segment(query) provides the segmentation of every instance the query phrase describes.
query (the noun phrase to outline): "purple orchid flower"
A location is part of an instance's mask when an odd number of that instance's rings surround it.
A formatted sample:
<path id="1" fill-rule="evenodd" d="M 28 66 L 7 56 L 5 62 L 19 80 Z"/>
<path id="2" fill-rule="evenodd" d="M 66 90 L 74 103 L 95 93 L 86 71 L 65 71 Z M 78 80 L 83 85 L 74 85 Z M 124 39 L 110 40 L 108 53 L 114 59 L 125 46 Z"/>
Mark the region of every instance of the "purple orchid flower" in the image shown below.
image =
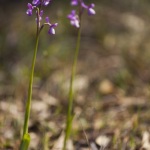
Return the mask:
<path id="1" fill-rule="evenodd" d="M 49 18 L 50 17 L 46 17 L 45 21 L 46 19 L 46 23 L 45 24 L 49 25 L 49 28 L 48 33 L 52 35 L 56 34 L 55 33 L 55 27 L 59 24 L 57 23 L 51 24 Z"/>
<path id="2" fill-rule="evenodd" d="M 27 15 L 30 16 L 32 15 L 32 12 L 35 7 L 36 6 L 31 6 L 33 5 L 29 3 L 27 4 L 28 10 L 26 12 Z"/>
<path id="3" fill-rule="evenodd" d="M 95 6 L 95 4 L 91 3 L 89 6 L 87 5 L 82 1 L 81 3 L 81 7 L 87 10 L 88 11 L 88 15 L 95 15 L 96 13 L 94 9 L 93 9 Z"/>
<path id="4" fill-rule="evenodd" d="M 88 15 L 95 15 L 96 13 L 94 9 L 93 8 L 95 7 L 95 3 L 94 5 L 93 3 L 89 5 L 88 8 Z"/>
<path id="5" fill-rule="evenodd" d="M 76 16 L 76 11 L 74 10 L 73 9 L 69 15 L 68 14 L 68 19 L 70 19 L 70 21 L 71 25 L 72 25 L 78 28 L 80 27 L 79 23 L 79 19 L 77 14 Z"/>

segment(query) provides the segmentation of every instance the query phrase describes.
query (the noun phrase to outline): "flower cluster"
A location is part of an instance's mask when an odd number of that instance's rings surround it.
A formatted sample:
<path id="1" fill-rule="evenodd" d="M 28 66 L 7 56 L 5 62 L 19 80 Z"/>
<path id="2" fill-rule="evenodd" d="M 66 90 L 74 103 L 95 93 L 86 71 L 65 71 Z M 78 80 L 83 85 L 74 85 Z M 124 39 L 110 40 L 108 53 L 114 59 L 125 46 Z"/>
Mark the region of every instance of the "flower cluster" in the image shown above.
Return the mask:
<path id="1" fill-rule="evenodd" d="M 70 14 L 68 15 L 68 19 L 70 19 L 70 21 L 71 25 L 72 25 L 78 28 L 80 27 L 79 23 L 79 19 L 78 15 L 77 15 L 75 10 L 72 10 Z"/>
<path id="2" fill-rule="evenodd" d="M 54 28 L 59 24 L 57 23 L 51 24 L 49 20 L 49 17 L 44 18 L 46 19 L 46 22 L 42 25 L 40 27 L 40 22 L 42 19 L 43 13 L 44 13 L 42 9 L 41 11 L 41 6 L 48 6 L 46 5 L 50 4 L 51 0 L 33 0 L 31 5 L 31 3 L 28 3 L 27 5 L 28 9 L 27 9 L 26 13 L 28 16 L 32 16 L 33 10 L 36 9 L 36 17 L 37 15 L 36 19 L 37 25 L 38 23 L 39 30 L 43 28 L 44 25 L 48 25 L 49 27 L 48 33 L 53 35 L 55 34 L 55 30 Z"/>
<path id="3" fill-rule="evenodd" d="M 71 5 L 74 6 L 79 6 L 80 7 L 79 11 L 79 15 L 77 15 L 75 10 L 72 10 L 70 14 L 69 13 L 68 18 L 70 21 L 71 25 L 72 25 L 78 28 L 80 27 L 80 19 L 84 9 L 86 9 L 88 13 L 88 15 L 95 15 L 96 13 L 94 9 L 95 5 L 96 4 L 91 3 L 90 5 L 86 5 L 83 1 L 84 0 L 71 0 Z"/>

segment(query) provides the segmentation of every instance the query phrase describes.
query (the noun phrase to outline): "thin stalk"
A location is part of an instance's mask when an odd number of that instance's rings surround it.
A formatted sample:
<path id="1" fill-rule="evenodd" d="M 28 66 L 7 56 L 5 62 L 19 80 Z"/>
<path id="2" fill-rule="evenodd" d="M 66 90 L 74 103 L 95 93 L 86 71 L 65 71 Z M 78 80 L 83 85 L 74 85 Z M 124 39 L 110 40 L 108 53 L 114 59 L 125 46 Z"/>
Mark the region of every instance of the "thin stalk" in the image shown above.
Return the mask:
<path id="1" fill-rule="evenodd" d="M 34 75 L 34 71 L 36 59 L 37 52 L 39 40 L 40 30 L 39 14 L 40 10 L 41 9 L 37 8 L 37 23 L 36 36 L 36 40 L 34 52 L 32 60 L 32 63 L 30 77 L 28 91 L 28 96 L 26 104 L 26 108 L 24 122 L 23 132 L 23 136 L 26 134 L 28 134 L 28 128 L 30 113 L 31 107 L 32 93 L 33 81 Z"/>
<path id="2" fill-rule="evenodd" d="M 66 150 L 66 144 L 71 132 L 72 121 L 73 115 L 72 116 L 73 106 L 73 89 L 74 81 L 76 70 L 77 63 L 79 50 L 80 46 L 81 30 L 81 25 L 78 31 L 77 42 L 75 52 L 73 63 L 72 68 L 70 83 L 69 92 L 69 96 L 68 101 L 69 99 L 68 108 L 66 123 L 66 126 L 65 137 L 64 141 L 63 150 Z"/>
<path id="3" fill-rule="evenodd" d="M 34 73 L 35 64 L 37 52 L 39 40 L 39 34 L 37 34 L 36 41 L 36 45 L 34 51 L 32 62 L 32 64 L 30 78 L 28 92 L 28 97 L 26 106 L 25 119 L 24 123 L 23 134 L 29 133 L 28 132 L 28 126 L 30 114 L 31 106 L 32 92 L 33 83 Z"/>
<path id="4" fill-rule="evenodd" d="M 22 139 L 21 143 L 20 150 L 24 150 L 24 146 L 21 146 L 24 145 L 25 141 L 24 138 L 27 134 L 29 136 L 28 132 L 28 128 L 30 113 L 31 107 L 32 93 L 33 81 L 34 75 L 34 71 L 36 59 L 37 52 L 39 40 L 39 29 L 37 26 L 36 41 L 36 42 L 33 56 L 31 70 L 29 83 L 28 92 L 28 96 L 26 104 L 26 108 L 25 112 L 24 123 L 23 132 Z"/>

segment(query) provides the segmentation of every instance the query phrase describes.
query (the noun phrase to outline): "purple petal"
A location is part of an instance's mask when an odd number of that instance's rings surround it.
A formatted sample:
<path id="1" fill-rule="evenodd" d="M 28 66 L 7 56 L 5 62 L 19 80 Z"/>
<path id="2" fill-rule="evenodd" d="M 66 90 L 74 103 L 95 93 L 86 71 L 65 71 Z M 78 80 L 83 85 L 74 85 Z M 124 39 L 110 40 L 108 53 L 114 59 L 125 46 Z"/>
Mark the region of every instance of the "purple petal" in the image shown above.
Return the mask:
<path id="1" fill-rule="evenodd" d="M 46 6 L 50 3 L 50 0 L 44 0 L 43 5 Z"/>
<path id="2" fill-rule="evenodd" d="M 72 0 L 71 3 L 72 6 L 77 6 L 78 4 L 78 0 Z"/>
<path id="3" fill-rule="evenodd" d="M 55 23 L 50 26 L 52 27 L 57 27 L 58 25 L 58 23 Z"/>
<path id="4" fill-rule="evenodd" d="M 75 17 L 71 14 L 70 14 L 66 17 L 71 20 Z"/>
<path id="5" fill-rule="evenodd" d="M 50 17 L 46 17 L 46 19 L 45 17 L 46 23 L 50 23 L 49 18 Z"/>
<path id="6" fill-rule="evenodd" d="M 55 29 L 52 27 L 50 27 L 48 33 L 52 35 L 56 34 L 55 33 Z"/>
<path id="7" fill-rule="evenodd" d="M 95 6 L 95 4 L 91 3 L 88 8 L 88 15 L 95 15 L 96 13 L 94 9 L 93 9 Z"/>
<path id="8" fill-rule="evenodd" d="M 67 18 L 72 20 L 76 18 L 76 12 L 77 11 L 73 10 L 71 12 L 67 17 Z"/>
<path id="9" fill-rule="evenodd" d="M 41 3 L 40 0 L 33 0 L 32 3 L 32 4 L 37 6 L 38 5 Z"/>
<path id="10" fill-rule="evenodd" d="M 32 9 L 28 9 L 26 12 L 27 15 L 30 16 L 32 15 Z"/>
<path id="11" fill-rule="evenodd" d="M 94 9 L 93 8 L 89 8 L 88 11 L 88 15 L 95 15 L 96 13 Z"/>
<path id="12" fill-rule="evenodd" d="M 27 6 L 29 9 L 33 9 L 33 8 L 32 4 L 28 3 Z"/>
<path id="13" fill-rule="evenodd" d="M 71 25 L 76 26 L 74 27 L 79 28 L 80 27 L 79 22 L 78 20 L 72 20 L 70 21 Z"/>
<path id="14" fill-rule="evenodd" d="M 92 2 L 89 7 L 94 8 L 95 6 L 94 2 L 93 4 Z"/>
<path id="15" fill-rule="evenodd" d="M 81 5 L 83 8 L 88 9 L 88 6 L 84 4 L 86 3 L 82 2 Z"/>
<path id="16" fill-rule="evenodd" d="M 76 13 L 75 9 L 74 11 L 73 9 L 71 12 L 72 15 L 75 15 Z"/>

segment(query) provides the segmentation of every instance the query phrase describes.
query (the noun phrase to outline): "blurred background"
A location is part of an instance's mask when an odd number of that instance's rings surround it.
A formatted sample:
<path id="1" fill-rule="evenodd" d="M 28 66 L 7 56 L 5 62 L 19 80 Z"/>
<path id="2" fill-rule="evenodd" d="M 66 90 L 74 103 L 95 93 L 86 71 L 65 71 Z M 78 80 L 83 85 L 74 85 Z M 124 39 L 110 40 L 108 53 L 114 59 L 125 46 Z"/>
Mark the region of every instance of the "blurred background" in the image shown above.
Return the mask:
<path id="1" fill-rule="evenodd" d="M 72 135 L 72 148 L 69 150 L 76 149 L 89 148 L 83 130 L 87 134 L 89 142 L 94 143 L 96 147 L 101 147 L 101 142 L 97 140 L 101 135 L 105 135 L 109 141 L 107 147 L 113 149 L 117 149 L 121 145 L 126 145 L 125 149 L 140 149 L 142 145 L 143 132 L 149 131 L 150 115 L 149 117 L 150 79 L 150 25 L 150 0 L 145 0 L 88 0 L 84 3 L 90 4 L 91 2 L 95 3 L 96 16 L 89 16 L 84 12 L 81 38 L 81 42 L 77 70 L 74 86 L 75 95 L 74 102 L 74 119 Z M 76 45 L 77 29 L 71 26 L 66 16 L 69 14 L 72 8 L 69 0 L 63 2 L 60 0 L 52 1 L 51 5 L 45 8 L 44 17 L 49 16 L 52 23 L 58 22 L 55 36 L 47 35 L 48 28 L 45 26 L 41 34 L 35 70 L 35 74 L 33 92 L 33 99 L 30 125 L 30 129 L 32 140 L 30 149 L 54 149 L 56 144 L 61 137 L 64 130 L 67 106 L 68 89 L 74 53 Z M 5 150 L 17 150 L 21 138 L 23 119 L 29 79 L 30 70 L 35 42 L 36 24 L 34 15 L 30 17 L 26 15 L 27 3 L 32 1 L 6 0 L 1 0 L 0 3 L 0 115 L 0 149 Z M 115 145 L 110 139 L 121 139 Z"/>

